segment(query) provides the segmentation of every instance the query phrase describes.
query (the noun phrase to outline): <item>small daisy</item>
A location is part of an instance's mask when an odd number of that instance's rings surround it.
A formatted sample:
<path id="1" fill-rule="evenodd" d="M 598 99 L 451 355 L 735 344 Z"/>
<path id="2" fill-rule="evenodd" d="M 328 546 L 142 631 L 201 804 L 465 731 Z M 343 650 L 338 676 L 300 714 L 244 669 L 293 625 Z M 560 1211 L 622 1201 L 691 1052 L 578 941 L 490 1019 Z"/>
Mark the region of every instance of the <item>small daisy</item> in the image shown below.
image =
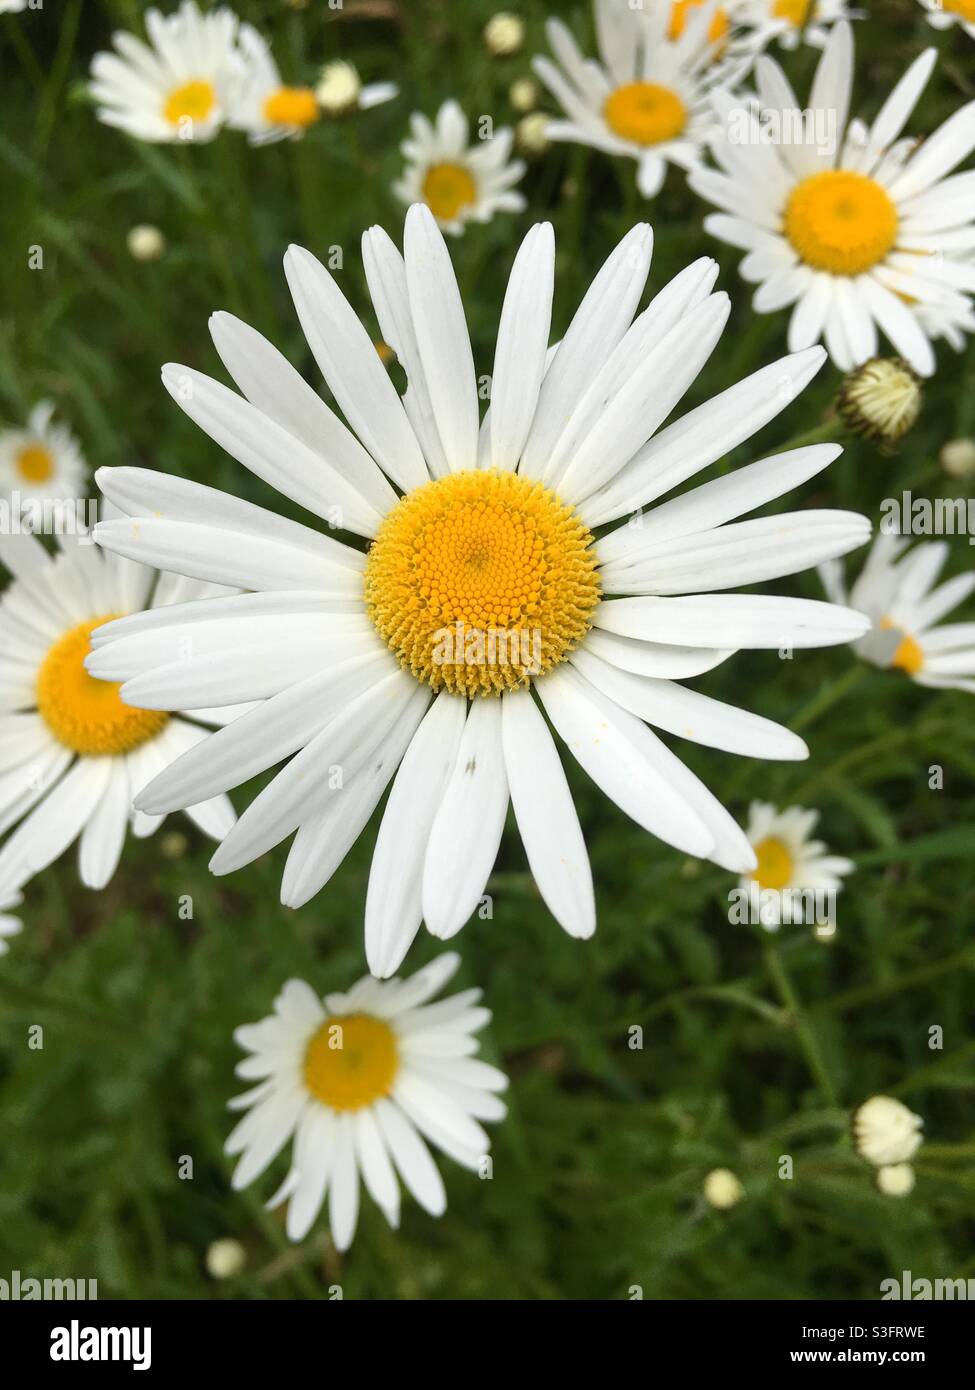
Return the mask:
<path id="1" fill-rule="evenodd" d="M 487 1157 L 491 1141 L 479 1121 L 502 1121 L 507 1109 L 497 1094 L 509 1085 L 504 1073 L 477 1058 L 476 1034 L 490 1021 L 491 1013 L 479 1005 L 481 990 L 470 989 L 431 1004 L 460 965 L 460 956 L 448 952 L 409 978 L 379 981 L 367 974 L 346 993 L 330 993 L 322 1001 L 305 981 L 290 980 L 275 1001 L 273 1015 L 235 1030 L 235 1041 L 251 1054 L 237 1066 L 237 1075 L 259 1084 L 229 1103 L 232 1109 L 247 1111 L 225 1142 L 226 1153 L 241 1156 L 231 1180 L 236 1191 L 246 1187 L 265 1170 L 294 1135 L 290 1170 L 268 1206 L 288 1202 L 286 1234 L 297 1242 L 309 1232 L 328 1194 L 331 1237 L 340 1252 L 351 1246 L 357 1224 L 360 1180 L 394 1230 L 399 1223 L 401 1181 L 427 1213 L 440 1217 L 447 1206 L 444 1185 L 426 1142 L 476 1173 Z"/>
<path id="2" fill-rule="evenodd" d="M 801 921 L 802 896 L 807 893 L 836 894 L 842 887 L 842 878 L 854 870 L 854 863 L 850 859 L 828 854 L 825 843 L 811 838 L 819 817 L 818 812 L 795 806 L 779 811 L 773 804 L 756 801 L 751 804 L 746 834 L 755 853 L 756 867 L 740 881 L 743 889 L 757 888 L 761 893 L 761 925 L 771 931 L 777 930 L 784 920 Z M 827 912 L 826 921 L 832 921 L 831 915 Z"/>
<path id="3" fill-rule="evenodd" d="M 21 512 L 27 504 L 74 500 L 83 496 L 87 479 L 87 468 L 78 443 L 68 427 L 54 422 L 54 405 L 49 401 L 41 401 L 30 413 L 26 428 L 0 431 L 0 496 L 10 504 L 19 499 Z"/>
<path id="4" fill-rule="evenodd" d="M 729 8 L 733 24 L 749 29 L 757 46 L 762 48 L 772 39 L 783 48 L 793 51 L 801 43 L 820 48 L 824 47 L 832 26 L 840 21 L 863 17 L 863 12 L 850 7 L 844 0 L 729 0 Z"/>
<path id="5" fill-rule="evenodd" d="M 859 1107 L 852 1118 L 855 1147 L 862 1158 L 880 1168 L 906 1162 L 914 1156 L 923 1141 L 923 1119 L 894 1097 L 875 1095 Z"/>
<path id="6" fill-rule="evenodd" d="M 560 20 L 550 19 L 545 29 L 557 64 L 542 55 L 534 59 L 533 68 L 561 106 L 567 118 L 549 123 L 549 139 L 591 146 L 608 154 L 625 156 L 638 161 L 637 184 L 644 197 L 651 198 L 662 188 L 668 162 L 691 169 L 716 121 L 707 96 L 716 86 L 732 85 L 747 71 L 748 59 L 732 64 L 715 62 L 724 30 L 717 29 L 717 42 L 711 35 L 716 13 L 714 2 L 669 10 L 666 4 L 632 8 L 623 0 L 594 0 L 599 61 L 585 58 L 568 28 Z"/>
<path id="7" fill-rule="evenodd" d="M 709 670 L 738 648 L 823 647 L 863 635 L 868 620 L 846 608 L 773 594 L 722 592 L 794 573 L 865 543 L 870 525 L 856 513 L 810 509 L 739 520 L 827 467 L 841 449 L 819 444 L 768 458 L 644 511 L 760 429 L 795 399 L 826 358 L 818 347 L 768 366 L 663 428 L 719 341 L 731 305 L 712 290 L 718 267 L 706 257 L 685 269 L 638 314 L 650 264 L 652 232 L 644 223 L 630 231 L 596 277 L 558 347 L 549 350 L 556 242 L 549 223 L 532 228 L 516 256 L 501 312 L 489 413 L 480 422 L 478 380 L 461 297 L 444 239 L 428 207 L 415 204 L 406 217 L 403 255 L 379 227 L 363 237 L 365 271 L 382 337 L 395 351 L 409 384 L 402 400 L 369 335 L 328 270 L 298 246 L 285 255 L 286 276 L 307 339 L 349 428 L 266 339 L 225 312 L 210 320 L 215 347 L 242 395 L 186 366 L 164 368 L 164 383 L 182 409 L 229 453 L 314 516 L 363 538 L 358 546 L 191 482 L 135 468 L 100 470 L 100 487 L 129 516 L 100 524 L 100 542 L 123 556 L 258 592 L 125 620 L 97 634 L 93 671 L 124 684 L 123 698 L 145 708 L 171 709 L 177 697 L 204 705 L 253 699 L 263 704 L 183 758 L 137 800 L 143 810 L 161 812 L 216 794 L 296 755 L 256 798 L 211 862 L 214 872 L 230 873 L 297 832 L 284 873 L 282 900 L 294 907 L 309 902 L 336 870 L 392 782 L 371 871 L 366 908 L 367 959 L 374 974 L 388 976 L 401 962 L 422 920 L 437 937 L 452 937 L 476 910 L 498 851 L 510 799 L 542 897 L 571 935 L 591 936 L 596 918 L 588 856 L 561 761 L 541 709 L 587 773 L 637 823 L 681 850 L 743 873 L 755 866 L 749 842 L 715 797 L 646 726 L 736 753 L 778 760 L 807 757 L 805 744 L 788 730 L 676 683 Z M 193 658 L 178 660 L 187 628 L 195 634 Z"/>
<path id="8" fill-rule="evenodd" d="M 975 572 L 958 575 L 935 587 L 950 550 L 945 542 L 920 542 L 912 548 L 910 539 L 880 531 L 860 575 L 850 589 L 848 601 L 872 620 L 871 632 L 853 644 L 858 655 L 875 666 L 901 670 L 921 686 L 975 692 L 975 621 L 939 625 L 942 619 L 975 591 Z M 836 602 L 845 594 L 842 567 L 838 561 L 822 565 L 820 572 L 828 595 Z"/>
<path id="9" fill-rule="evenodd" d="M 10 914 L 10 910 L 19 906 L 22 900 L 20 894 L 7 892 L 0 895 L 0 956 L 8 951 L 9 947 L 6 939 L 20 933 L 22 929 L 22 923 L 20 919 Z"/>
<path id="10" fill-rule="evenodd" d="M 801 109 L 782 69 L 767 54 L 756 61 L 758 105 L 752 110 L 719 91 L 711 98 L 726 127 L 711 147 L 721 171 L 699 168 L 689 176 L 694 191 L 723 210 L 706 218 L 705 226 L 713 235 L 748 252 L 740 266 L 742 277 L 759 285 L 752 303 L 757 312 L 768 313 L 795 304 L 789 327 L 789 348 L 797 351 L 823 338 L 834 362 L 843 372 L 877 355 L 879 329 L 922 376 L 933 372 L 935 361 L 929 338 L 904 298 L 936 304 L 956 301 L 975 286 L 975 266 L 963 259 L 975 239 L 974 173 L 946 177 L 975 148 L 975 101 L 963 107 L 921 144 L 899 139 L 937 60 L 933 49 L 919 56 L 886 100 L 871 127 L 847 118 L 853 78 L 853 42 L 851 26 L 843 21 L 835 26 L 817 66 L 806 120 L 796 143 L 769 143 L 762 118 Z"/>
<path id="11" fill-rule="evenodd" d="M 383 82 L 363 85 L 355 67 L 346 61 L 336 61 L 327 64 L 322 68 L 315 90 L 315 95 L 324 114 L 333 117 L 344 115 L 353 110 L 364 111 L 385 103 L 397 97 L 400 89 L 393 82 Z"/>
<path id="12" fill-rule="evenodd" d="M 927 12 L 927 21 L 933 28 L 944 31 L 958 24 L 970 38 L 975 39 L 975 0 L 921 0 L 921 4 Z"/>
<path id="13" fill-rule="evenodd" d="M 490 137 L 471 144 L 467 119 L 456 101 L 445 101 L 433 124 L 419 112 L 410 117 L 411 135 L 400 148 L 408 163 L 401 178 L 393 185 L 394 194 L 407 205 L 422 201 L 429 207 L 443 231 L 459 236 L 468 222 L 488 223 L 498 211 L 521 212 L 526 206 L 525 197 L 513 189 L 525 173 L 525 162 L 510 158 L 514 136 L 510 128 L 497 129 Z"/>
<path id="14" fill-rule="evenodd" d="M 64 537 L 64 548 L 53 558 L 33 536 L 0 537 L 0 559 L 16 577 L 0 598 L 0 630 L 5 654 L 0 686 L 0 835 L 19 823 L 0 848 L 0 889 L 18 888 L 60 856 L 80 836 L 79 865 L 82 881 L 90 888 L 102 888 L 115 872 L 129 823 L 138 838 L 152 833 L 160 820 L 130 810 L 132 798 L 154 775 L 204 737 L 204 730 L 179 718 L 122 704 L 116 686 L 88 676 L 84 668 L 92 630 L 111 617 L 214 592 L 215 588 L 166 576 L 157 577 L 145 567 L 105 554 L 92 545 Z M 204 831 L 219 840 L 235 821 L 228 799 L 223 795 L 187 811 Z M 233 710 L 199 711 L 196 717 L 222 722 Z"/>
<path id="15" fill-rule="evenodd" d="M 227 119 L 243 72 L 236 46 L 238 18 L 226 7 L 202 14 L 193 0 L 184 0 L 176 14 L 164 16 L 154 8 L 144 14 L 150 45 L 121 30 L 111 36 L 116 53 L 99 52 L 92 61 L 90 94 L 98 104 L 97 116 L 102 122 L 123 129 L 136 138 L 152 142 L 192 141 L 200 143 L 212 140 Z"/>
<path id="16" fill-rule="evenodd" d="M 306 86 L 289 86 L 284 83 L 267 41 L 252 25 L 241 24 L 238 47 L 244 63 L 245 74 L 229 117 L 230 127 L 248 132 L 252 144 L 264 144 L 288 138 L 298 138 L 321 117 L 321 111 L 314 89 Z"/>

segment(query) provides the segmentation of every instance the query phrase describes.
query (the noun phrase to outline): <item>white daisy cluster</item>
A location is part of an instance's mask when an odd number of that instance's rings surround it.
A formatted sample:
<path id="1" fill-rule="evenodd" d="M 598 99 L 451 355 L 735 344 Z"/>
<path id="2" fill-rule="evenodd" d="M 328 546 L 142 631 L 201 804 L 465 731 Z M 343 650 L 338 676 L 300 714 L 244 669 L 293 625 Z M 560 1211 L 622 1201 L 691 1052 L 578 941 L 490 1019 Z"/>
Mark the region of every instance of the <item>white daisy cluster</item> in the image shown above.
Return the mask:
<path id="1" fill-rule="evenodd" d="M 122 30 L 112 36 L 115 53 L 99 52 L 92 61 L 90 95 L 97 104 L 98 119 L 141 140 L 159 143 L 211 141 L 224 126 L 245 131 L 254 144 L 300 136 L 324 114 L 334 115 L 355 109 L 364 110 L 393 98 L 399 93 L 394 83 L 362 84 L 352 66 L 347 64 L 341 103 L 335 100 L 335 81 L 321 77 L 322 99 L 314 87 L 288 85 L 283 79 L 266 41 L 254 27 L 243 22 L 226 6 L 202 13 L 194 0 L 182 0 L 178 10 L 167 17 L 152 7 L 144 13 L 148 43 Z"/>

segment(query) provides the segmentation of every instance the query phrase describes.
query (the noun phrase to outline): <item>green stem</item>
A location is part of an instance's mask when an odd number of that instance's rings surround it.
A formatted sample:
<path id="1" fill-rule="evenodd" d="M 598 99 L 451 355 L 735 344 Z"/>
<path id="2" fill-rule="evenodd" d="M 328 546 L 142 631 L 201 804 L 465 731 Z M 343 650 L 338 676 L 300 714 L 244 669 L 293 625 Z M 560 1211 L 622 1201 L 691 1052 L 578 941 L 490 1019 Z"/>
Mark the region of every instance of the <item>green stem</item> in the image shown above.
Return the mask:
<path id="1" fill-rule="evenodd" d="M 793 1022 L 797 1037 L 811 1073 L 831 1108 L 839 1108 L 839 1097 L 823 1060 L 816 1037 L 808 1023 L 793 985 L 776 946 L 770 943 L 764 953 L 769 972 L 781 999 Z"/>
<path id="2" fill-rule="evenodd" d="M 798 732 L 812 723 L 836 703 L 846 696 L 863 678 L 868 669 L 861 663 L 857 663 L 817 692 L 815 696 L 805 705 L 793 719 L 790 726 L 793 732 Z"/>

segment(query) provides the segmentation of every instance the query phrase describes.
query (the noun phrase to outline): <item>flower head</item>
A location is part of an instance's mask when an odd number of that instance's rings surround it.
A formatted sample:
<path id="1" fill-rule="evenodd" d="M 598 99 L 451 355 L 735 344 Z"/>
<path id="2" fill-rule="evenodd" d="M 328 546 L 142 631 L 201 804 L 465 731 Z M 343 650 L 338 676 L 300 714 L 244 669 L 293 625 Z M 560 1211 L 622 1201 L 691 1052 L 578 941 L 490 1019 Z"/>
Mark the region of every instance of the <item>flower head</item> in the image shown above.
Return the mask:
<path id="1" fill-rule="evenodd" d="M 745 1195 L 744 1188 L 736 1174 L 727 1168 L 719 1168 L 707 1173 L 703 1187 L 704 1197 L 710 1206 L 717 1210 L 728 1210 L 739 1203 Z"/>
<path id="2" fill-rule="evenodd" d="M 806 893 L 837 893 L 842 886 L 842 879 L 854 870 L 855 865 L 850 859 L 828 854 L 825 843 L 812 837 L 818 820 L 818 812 L 795 806 L 780 811 L 770 803 L 752 802 L 746 834 L 755 853 L 756 867 L 740 882 L 743 889 L 753 885 L 762 892 L 761 924 L 769 931 L 777 930 L 784 920 L 803 920 L 799 908 Z"/>
<path id="3" fill-rule="evenodd" d="M 82 496 L 87 484 L 87 467 L 77 440 L 68 427 L 55 421 L 53 402 L 41 401 L 30 412 L 26 427 L 0 431 L 0 499 L 25 514 L 46 503 L 74 502 Z"/>
<path id="4" fill-rule="evenodd" d="M 898 442 L 915 424 L 921 409 L 922 393 L 919 377 L 904 359 L 873 358 L 847 375 L 842 385 L 837 402 L 838 412 L 846 425 L 854 432 L 871 439 L 878 439 L 889 445 Z"/>
<path id="5" fill-rule="evenodd" d="M 868 620 L 845 608 L 789 597 L 724 591 L 794 573 L 864 543 L 870 526 L 856 513 L 813 509 L 738 520 L 824 469 L 841 451 L 825 444 L 773 456 L 650 509 L 649 505 L 715 462 L 786 408 L 824 360 L 818 348 L 766 367 L 662 429 L 719 341 L 730 303 L 712 290 L 718 267 L 705 258 L 688 267 L 637 313 L 650 266 L 651 229 L 634 227 L 600 270 L 557 348 L 549 349 L 556 249 L 551 225 L 534 226 L 518 251 L 504 298 L 493 368 L 490 412 L 480 421 L 478 382 L 462 301 L 445 242 L 428 207 L 407 212 L 403 255 L 379 227 L 363 237 L 366 276 L 382 337 L 395 351 L 409 384 L 401 399 L 367 331 L 327 270 L 302 248 L 290 248 L 284 266 L 304 332 L 349 427 L 263 337 L 226 313 L 210 321 L 216 348 L 243 396 L 185 366 L 167 366 L 163 380 L 182 409 L 236 458 L 320 520 L 363 538 L 368 550 L 194 483 L 140 469 L 101 470 L 99 485 L 129 515 L 98 526 L 99 541 L 120 554 L 253 591 L 199 614 L 187 604 L 148 645 L 130 619 L 97 633 L 96 645 L 128 700 L 162 710 L 174 700 L 262 702 L 158 779 L 137 801 L 149 813 L 195 802 L 292 758 L 247 810 L 211 862 L 216 873 L 233 871 L 297 831 L 283 878 L 284 902 L 306 903 L 331 877 L 390 785 L 365 903 L 367 960 L 377 976 L 396 970 L 423 919 L 437 936 L 451 937 L 475 911 L 496 857 L 510 800 L 541 895 L 571 935 L 589 937 L 596 924 L 591 870 L 566 777 L 542 708 L 573 758 L 636 823 L 680 849 L 742 874 L 756 863 L 746 837 L 714 796 L 646 725 L 732 752 L 775 759 L 805 758 L 806 745 L 786 728 L 678 685 L 724 661 L 734 649 L 832 645 L 862 635 Z M 194 659 L 179 659 L 187 622 L 194 623 Z M 215 663 L 216 652 L 232 652 L 246 664 Z"/>
<path id="6" fill-rule="evenodd" d="M 498 211 L 521 212 L 526 205 L 524 196 L 513 189 L 525 173 L 525 162 L 510 158 L 514 133 L 507 127 L 493 132 L 489 138 L 471 143 L 468 120 L 456 102 L 448 101 L 441 107 L 433 124 L 421 113 L 411 115 L 411 134 L 401 147 L 408 164 L 393 190 L 406 205 L 421 201 L 429 207 L 443 231 L 459 236 L 469 222 L 488 223 Z"/>
<path id="7" fill-rule="evenodd" d="M 854 1139 L 857 1151 L 867 1161 L 879 1167 L 904 1163 L 914 1155 L 922 1142 L 923 1119 L 909 1110 L 902 1102 L 889 1096 L 875 1095 L 857 1109 L 853 1117 Z"/>
<path id="8" fill-rule="evenodd" d="M 328 994 L 322 1001 L 305 981 L 289 980 L 276 1000 L 272 1016 L 236 1030 L 235 1039 L 250 1055 L 236 1067 L 239 1076 L 259 1083 L 230 1104 L 247 1112 L 227 1139 L 226 1152 L 241 1155 L 232 1183 L 238 1191 L 256 1179 L 294 1135 L 291 1167 L 269 1206 L 288 1201 L 287 1234 L 300 1241 L 311 1228 L 327 1195 L 332 1240 L 340 1251 L 350 1247 L 357 1223 L 360 1179 L 393 1228 L 399 1224 L 400 1181 L 430 1215 L 441 1216 L 447 1204 L 443 1182 L 426 1142 L 476 1173 L 490 1150 L 490 1139 L 479 1121 L 501 1121 L 507 1110 L 497 1094 L 509 1085 L 504 1073 L 476 1058 L 475 1034 L 490 1020 L 490 1012 L 479 1005 L 481 990 L 473 989 L 430 1003 L 458 969 L 460 957 L 448 952 L 409 978 L 384 981 L 365 976 L 344 993 Z"/>
<path id="9" fill-rule="evenodd" d="M 490 18 L 484 28 L 484 41 L 489 52 L 494 56 L 503 57 L 510 56 L 518 52 L 524 42 L 525 30 L 524 22 L 518 15 L 508 12 L 499 12 Z"/>
<path id="10" fill-rule="evenodd" d="M 131 228 L 126 239 L 127 247 L 131 256 L 138 261 L 152 261 L 160 259 L 166 252 L 166 237 L 157 227 L 145 224 L 139 224 Z"/>

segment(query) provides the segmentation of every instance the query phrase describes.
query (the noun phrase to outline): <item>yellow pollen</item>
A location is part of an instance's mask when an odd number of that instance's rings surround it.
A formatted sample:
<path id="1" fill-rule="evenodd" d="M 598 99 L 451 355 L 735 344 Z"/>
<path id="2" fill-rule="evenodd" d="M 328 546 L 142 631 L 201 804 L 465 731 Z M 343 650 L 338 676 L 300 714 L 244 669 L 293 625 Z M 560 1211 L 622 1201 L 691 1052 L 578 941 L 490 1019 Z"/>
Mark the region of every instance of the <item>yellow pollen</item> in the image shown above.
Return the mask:
<path id="1" fill-rule="evenodd" d="M 489 695 L 524 686 L 562 661 L 587 633 L 600 593 L 591 534 L 573 511 L 542 485 L 511 472 L 473 470 L 455 473 L 423 485 L 402 499 L 386 517 L 369 552 L 364 573 L 367 609 L 382 639 L 417 680 L 464 696 Z"/>
<path id="2" fill-rule="evenodd" d="M 751 876 L 761 889 L 782 890 L 790 885 L 794 871 L 794 861 L 790 851 L 783 841 L 776 837 L 770 835 L 753 847 L 758 863 Z"/>
<path id="3" fill-rule="evenodd" d="M 303 1070 L 305 1083 L 309 1091 L 324 1104 L 337 1111 L 357 1111 L 390 1094 L 399 1068 L 399 1056 L 396 1037 L 386 1022 L 371 1015 L 356 1013 L 328 1018 L 311 1039 L 306 1048 Z"/>
<path id="4" fill-rule="evenodd" d="M 383 340 L 377 340 L 374 344 L 378 355 L 382 363 L 387 366 L 394 361 L 396 355 L 394 349 Z"/>
<path id="5" fill-rule="evenodd" d="M 174 126 L 185 120 L 202 121 L 207 119 L 216 105 L 216 94 L 213 86 L 208 80 L 198 79 L 189 82 L 173 90 L 167 98 L 164 107 L 164 118 Z"/>
<path id="6" fill-rule="evenodd" d="M 772 11 L 772 18 L 785 20 L 795 27 L 800 28 L 806 23 L 812 0 L 773 0 Z"/>
<path id="7" fill-rule="evenodd" d="M 37 444 L 31 444 L 23 447 L 18 453 L 16 460 L 16 468 L 22 479 L 30 483 L 42 483 L 48 481 L 54 474 L 54 458 L 44 446 Z"/>
<path id="8" fill-rule="evenodd" d="M 446 162 L 431 165 L 424 176 L 421 195 L 437 219 L 447 222 L 454 220 L 461 211 L 477 202 L 477 188 L 473 177 L 467 168 L 460 164 Z"/>
<path id="9" fill-rule="evenodd" d="M 319 105 L 312 89 L 304 88 L 282 87 L 264 100 L 263 109 L 264 116 L 270 124 L 306 128 L 318 120 L 320 113 Z"/>
<path id="10" fill-rule="evenodd" d="M 904 634 L 891 659 L 890 666 L 903 671 L 910 676 L 915 676 L 923 669 L 924 663 L 923 651 L 919 643 L 910 635 Z M 897 627 L 890 617 L 885 617 L 879 625 L 882 629 L 889 630 Z"/>
<path id="11" fill-rule="evenodd" d="M 159 734 L 169 717 L 165 712 L 137 709 L 124 704 L 118 693 L 120 687 L 117 683 L 98 680 L 89 675 L 83 663 L 91 649 L 90 636 L 93 630 L 118 615 L 109 614 L 82 623 L 62 636 L 48 651 L 38 674 L 36 688 L 38 710 L 50 730 L 63 745 L 82 756 L 114 756 L 127 753 Z"/>
<path id="12" fill-rule="evenodd" d="M 975 0 L 942 0 L 941 7 L 946 12 L 955 14 L 968 23 L 975 23 Z"/>
<path id="13" fill-rule="evenodd" d="M 610 94 L 604 106 L 604 116 L 611 129 L 623 139 L 641 145 L 653 145 L 675 138 L 683 131 L 687 118 L 686 108 L 680 97 L 671 89 L 656 83 L 639 81 L 623 85 Z"/>
<path id="14" fill-rule="evenodd" d="M 830 170 L 814 174 L 801 181 L 792 192 L 786 205 L 784 220 L 785 235 L 802 260 L 817 269 L 848 276 L 862 274 L 884 259 L 895 243 L 898 231 L 898 213 L 887 192 L 874 180 L 857 172 Z"/>
<path id="15" fill-rule="evenodd" d="M 674 0 L 671 6 L 667 37 L 671 41 L 675 41 L 681 37 L 685 29 L 689 12 L 693 8 L 698 8 L 705 0 Z M 707 38 L 710 43 L 716 43 L 725 38 L 729 29 L 729 22 L 725 11 L 719 7 L 715 11 L 708 29 Z"/>

